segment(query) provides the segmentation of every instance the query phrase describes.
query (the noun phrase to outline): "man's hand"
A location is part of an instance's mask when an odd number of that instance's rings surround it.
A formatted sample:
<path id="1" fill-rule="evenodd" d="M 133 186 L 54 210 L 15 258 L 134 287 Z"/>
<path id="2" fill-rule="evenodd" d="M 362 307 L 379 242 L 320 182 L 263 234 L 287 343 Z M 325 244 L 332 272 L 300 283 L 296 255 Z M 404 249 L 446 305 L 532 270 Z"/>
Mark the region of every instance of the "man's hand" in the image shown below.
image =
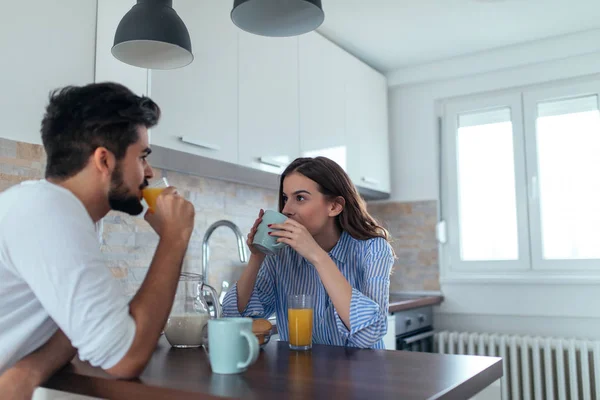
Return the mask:
<path id="1" fill-rule="evenodd" d="M 158 197 L 156 203 L 156 209 L 153 213 L 147 212 L 145 215 L 145 219 L 162 239 L 189 241 L 194 227 L 194 219 L 195 213 L 194 206 L 184 198 L 178 194 L 177 190 L 173 187 L 169 187 L 162 192 Z"/>
<path id="2" fill-rule="evenodd" d="M 72 360 L 76 353 L 69 340 L 63 332 L 59 329 L 49 340 L 48 342 L 16 363 L 14 366 L 4 372 L 0 377 L 0 393 L 2 399 L 13 399 L 18 400 L 25 399 L 30 400 L 36 388 L 43 383 L 58 370 Z"/>
<path id="3" fill-rule="evenodd" d="M 133 342 L 124 357 L 114 366 L 106 370 L 110 374 L 118 378 L 129 379 L 139 376 L 145 368 L 156 347 L 160 334 L 164 327 L 173 304 L 183 262 L 193 230 L 195 212 L 193 204 L 178 194 L 175 188 L 169 187 L 158 196 L 153 213 L 147 213 L 144 217 L 160 237 L 151 265 L 140 288 L 129 304 L 130 313 L 135 322 L 136 330 Z"/>
<path id="4" fill-rule="evenodd" d="M 39 385 L 35 376 L 25 369 L 17 367 L 13 367 L 0 376 L 0 391 L 3 399 L 12 400 L 31 400 L 34 392 Z"/>

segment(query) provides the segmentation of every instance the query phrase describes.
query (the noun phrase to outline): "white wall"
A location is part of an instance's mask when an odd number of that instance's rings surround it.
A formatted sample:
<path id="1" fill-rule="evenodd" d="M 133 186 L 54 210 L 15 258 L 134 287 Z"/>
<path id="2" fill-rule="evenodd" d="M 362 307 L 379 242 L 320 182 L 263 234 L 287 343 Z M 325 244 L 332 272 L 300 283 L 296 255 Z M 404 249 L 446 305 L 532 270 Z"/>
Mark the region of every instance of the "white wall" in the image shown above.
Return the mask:
<path id="1" fill-rule="evenodd" d="M 441 287 L 445 299 L 440 308 L 436 310 L 435 321 L 435 328 L 464 331 L 497 332 L 511 334 L 600 339 L 600 297 L 598 284 L 532 284 L 480 282 L 476 283 L 456 283 L 442 282 Z"/>
<path id="2" fill-rule="evenodd" d="M 94 62 L 97 0 L 62 0 L 58 1 L 36 0 L 33 1 L 3 1 L 0 17 L 0 104 L 1 137 L 32 143 L 41 143 L 40 132 L 40 124 L 48 98 L 49 92 L 53 89 L 70 84 L 84 84 L 94 82 Z"/>
<path id="3" fill-rule="evenodd" d="M 454 97 L 518 87 L 592 75 L 600 72 L 600 30 L 503 49 L 394 72 L 388 75 L 390 86 L 390 135 L 392 162 L 392 201 L 436 200 L 439 192 L 437 147 L 439 100 Z M 583 282 L 566 284 L 530 282 L 516 283 L 509 280 L 502 282 L 441 282 L 441 289 L 446 299 L 437 312 L 437 328 L 445 329 L 494 331 L 509 333 L 583 337 L 600 339 L 600 289 L 597 278 L 594 282 Z"/>

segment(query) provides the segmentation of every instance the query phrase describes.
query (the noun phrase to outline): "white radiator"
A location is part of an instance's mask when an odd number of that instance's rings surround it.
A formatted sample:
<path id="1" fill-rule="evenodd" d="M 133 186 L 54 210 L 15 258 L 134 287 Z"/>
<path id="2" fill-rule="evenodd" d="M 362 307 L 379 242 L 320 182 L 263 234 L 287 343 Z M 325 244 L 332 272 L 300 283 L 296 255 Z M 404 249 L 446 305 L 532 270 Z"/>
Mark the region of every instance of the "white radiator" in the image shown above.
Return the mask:
<path id="1" fill-rule="evenodd" d="M 600 400 L 600 341 L 593 341 L 480 333 L 443 331 L 435 334 L 434 352 L 445 354 L 460 354 L 502 357 L 504 372 L 501 382 L 502 400 L 508 400 Z"/>

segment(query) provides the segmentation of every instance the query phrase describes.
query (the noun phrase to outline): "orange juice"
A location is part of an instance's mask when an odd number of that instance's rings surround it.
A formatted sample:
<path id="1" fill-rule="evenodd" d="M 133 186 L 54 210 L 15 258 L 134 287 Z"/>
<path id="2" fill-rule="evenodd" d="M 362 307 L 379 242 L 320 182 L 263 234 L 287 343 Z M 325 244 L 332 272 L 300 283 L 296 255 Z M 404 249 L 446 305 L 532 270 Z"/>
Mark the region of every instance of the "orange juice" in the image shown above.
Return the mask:
<path id="1" fill-rule="evenodd" d="M 313 309 L 290 309 L 288 311 L 289 337 L 289 342 L 291 346 L 299 346 L 297 347 L 312 346 L 313 311 Z"/>
<path id="2" fill-rule="evenodd" d="M 154 212 L 154 210 L 156 206 L 156 202 L 157 198 L 160 194 L 166 188 L 162 187 L 158 187 L 156 188 L 150 187 L 149 187 L 142 190 L 143 197 L 148 205 L 149 207 L 150 212 Z"/>

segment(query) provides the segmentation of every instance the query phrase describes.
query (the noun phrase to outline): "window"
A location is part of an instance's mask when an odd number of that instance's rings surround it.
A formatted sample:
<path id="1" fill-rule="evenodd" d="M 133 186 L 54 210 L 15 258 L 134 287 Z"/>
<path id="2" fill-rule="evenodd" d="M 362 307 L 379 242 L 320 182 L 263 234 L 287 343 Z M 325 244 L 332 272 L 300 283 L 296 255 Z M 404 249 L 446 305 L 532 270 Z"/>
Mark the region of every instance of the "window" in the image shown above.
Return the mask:
<path id="1" fill-rule="evenodd" d="M 461 273 L 499 273 L 509 271 L 531 272 L 553 270 L 563 273 L 600 270 L 600 81 L 584 84 L 527 90 L 510 94 L 482 96 L 445 102 L 442 138 L 442 217 L 447 223 L 447 241 L 442 248 L 442 258 L 446 271 Z"/>
<path id="2" fill-rule="evenodd" d="M 517 221 L 514 170 L 513 134 L 510 108 L 499 109 L 458 115 L 457 143 L 458 195 L 460 222 L 459 226 L 461 259 L 470 261 L 483 260 L 518 260 Z"/>

